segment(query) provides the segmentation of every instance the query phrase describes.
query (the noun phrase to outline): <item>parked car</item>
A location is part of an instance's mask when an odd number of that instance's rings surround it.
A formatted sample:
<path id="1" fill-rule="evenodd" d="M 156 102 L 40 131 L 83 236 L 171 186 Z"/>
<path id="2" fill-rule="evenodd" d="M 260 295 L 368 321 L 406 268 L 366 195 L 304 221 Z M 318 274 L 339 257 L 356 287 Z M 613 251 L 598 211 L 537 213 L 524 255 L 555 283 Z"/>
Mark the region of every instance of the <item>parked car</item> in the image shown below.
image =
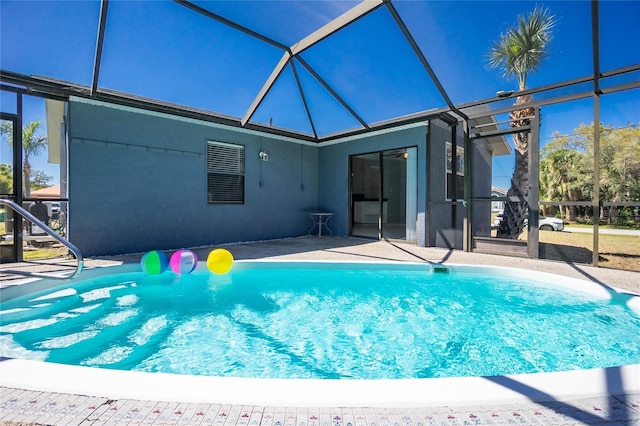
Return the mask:
<path id="1" fill-rule="evenodd" d="M 549 217 L 539 216 L 539 230 L 561 231 L 565 228 L 562 219 L 557 218 L 553 217 Z M 494 226 L 498 227 L 501 222 L 503 218 L 503 213 L 499 213 L 494 220 Z M 526 227 L 529 220 L 525 219 L 525 225 Z"/>
<path id="2" fill-rule="evenodd" d="M 557 231 L 561 231 L 565 228 L 562 219 L 553 217 L 546 217 L 540 216 L 539 221 L 539 229 L 542 230 Z"/>

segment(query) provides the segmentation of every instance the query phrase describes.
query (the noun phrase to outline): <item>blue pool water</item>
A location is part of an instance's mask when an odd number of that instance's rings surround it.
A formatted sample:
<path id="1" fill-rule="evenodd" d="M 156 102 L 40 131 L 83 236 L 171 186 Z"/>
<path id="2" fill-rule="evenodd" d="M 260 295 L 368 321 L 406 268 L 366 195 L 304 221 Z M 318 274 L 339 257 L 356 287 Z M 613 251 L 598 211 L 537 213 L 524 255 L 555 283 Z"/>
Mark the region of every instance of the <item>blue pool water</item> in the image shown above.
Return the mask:
<path id="1" fill-rule="evenodd" d="M 393 265 L 236 262 L 230 274 L 213 276 L 203 264 L 192 274 L 179 276 L 169 271 L 155 277 L 139 272 L 122 272 L 73 282 L 2 302 L 0 322 L 0 356 L 104 368 L 183 374 L 244 377 L 360 379 L 483 376 L 583 369 L 640 363 L 640 316 L 625 303 L 563 288 L 545 278 L 541 281 L 522 278 L 507 270 L 456 267 L 445 273 L 434 273 L 429 265 Z"/>

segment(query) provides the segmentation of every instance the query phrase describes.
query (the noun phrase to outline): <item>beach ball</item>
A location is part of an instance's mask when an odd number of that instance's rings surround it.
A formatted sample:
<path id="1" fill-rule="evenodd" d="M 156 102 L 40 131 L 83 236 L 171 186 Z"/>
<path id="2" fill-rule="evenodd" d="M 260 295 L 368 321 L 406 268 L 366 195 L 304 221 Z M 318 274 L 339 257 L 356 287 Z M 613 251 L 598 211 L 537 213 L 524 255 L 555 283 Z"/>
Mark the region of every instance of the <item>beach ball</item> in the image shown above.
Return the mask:
<path id="1" fill-rule="evenodd" d="M 207 266 L 210 271 L 216 274 L 225 274 L 229 272 L 232 266 L 233 262 L 233 255 L 228 251 L 224 249 L 213 249 L 209 254 L 207 260 Z"/>
<path id="2" fill-rule="evenodd" d="M 166 254 L 161 251 L 154 250 L 148 252 L 144 254 L 140 262 L 142 270 L 146 273 L 150 275 L 155 275 L 163 273 L 167 268 L 169 262 Z"/>
<path id="3" fill-rule="evenodd" d="M 198 260 L 196 254 L 189 250 L 177 250 L 171 257 L 169 263 L 171 270 L 177 274 L 187 274 L 192 272 L 196 268 Z"/>

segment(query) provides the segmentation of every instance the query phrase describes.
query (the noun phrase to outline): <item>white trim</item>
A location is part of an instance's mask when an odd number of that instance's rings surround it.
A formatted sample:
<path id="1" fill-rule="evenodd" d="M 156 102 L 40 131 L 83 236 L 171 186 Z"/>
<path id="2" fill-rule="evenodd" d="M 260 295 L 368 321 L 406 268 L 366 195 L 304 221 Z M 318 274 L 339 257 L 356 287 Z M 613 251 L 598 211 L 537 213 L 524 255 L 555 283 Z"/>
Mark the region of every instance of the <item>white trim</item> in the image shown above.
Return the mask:
<path id="1" fill-rule="evenodd" d="M 368 380 L 272 379 L 258 379 L 135 372 L 74 366 L 22 359 L 9 359 L 0 363 L 1 386 L 21 389 L 123 399 L 201 403 L 235 404 L 264 406 L 361 407 L 389 407 L 464 406 L 552 401 L 564 401 L 618 394 L 637 394 L 640 390 L 640 363 L 618 367 L 550 373 L 527 374 L 491 377 L 463 377 L 434 379 Z M 612 382 L 608 377 L 617 377 Z"/>

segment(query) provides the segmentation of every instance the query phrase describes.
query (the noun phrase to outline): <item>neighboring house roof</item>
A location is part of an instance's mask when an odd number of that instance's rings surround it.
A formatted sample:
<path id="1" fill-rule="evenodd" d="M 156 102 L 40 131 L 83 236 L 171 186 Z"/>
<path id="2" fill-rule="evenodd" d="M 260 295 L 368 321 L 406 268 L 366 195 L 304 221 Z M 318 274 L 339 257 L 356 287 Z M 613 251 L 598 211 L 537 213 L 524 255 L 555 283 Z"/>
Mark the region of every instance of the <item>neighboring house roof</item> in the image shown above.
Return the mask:
<path id="1" fill-rule="evenodd" d="M 60 185 L 55 185 L 53 186 L 36 190 L 30 192 L 30 197 L 35 198 L 42 198 L 40 199 L 49 198 L 60 198 Z"/>
<path id="2" fill-rule="evenodd" d="M 492 196 L 495 192 L 496 196 L 498 194 L 504 196 L 506 196 L 508 192 L 509 191 L 505 189 L 492 186 L 491 188 Z"/>

